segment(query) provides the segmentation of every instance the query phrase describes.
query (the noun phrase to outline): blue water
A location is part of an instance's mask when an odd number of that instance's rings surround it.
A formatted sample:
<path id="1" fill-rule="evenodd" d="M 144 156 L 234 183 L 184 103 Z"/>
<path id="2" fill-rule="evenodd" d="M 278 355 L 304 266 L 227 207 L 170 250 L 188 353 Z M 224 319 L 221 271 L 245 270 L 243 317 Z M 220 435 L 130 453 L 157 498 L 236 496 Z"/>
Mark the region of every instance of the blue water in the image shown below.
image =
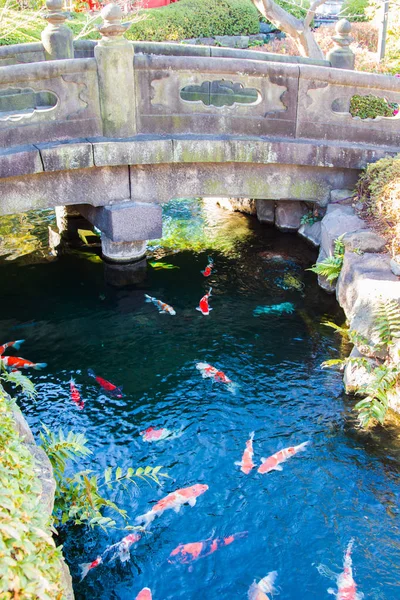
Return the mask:
<path id="1" fill-rule="evenodd" d="M 184 505 L 179 515 L 170 510 L 154 521 L 150 535 L 133 549 L 128 564 L 101 565 L 79 583 L 79 563 L 90 561 L 125 534 L 70 526 L 63 527 L 59 536 L 73 576 L 77 600 L 134 599 L 143 587 L 151 587 L 154 600 L 185 600 L 246 598 L 250 584 L 276 569 L 280 600 L 323 600 L 334 583 L 317 572 L 320 563 L 339 573 L 349 538 L 355 537 L 353 556 L 354 578 L 367 599 L 376 600 L 400 599 L 399 488 L 400 443 L 397 430 L 387 427 L 368 433 L 358 431 L 352 409 L 353 401 L 343 395 L 340 373 L 321 371 L 319 363 L 346 350 L 333 332 L 319 323 L 325 319 L 343 322 L 343 315 L 333 299 L 317 288 L 314 275 L 303 270 L 315 261 L 315 252 L 295 236 L 259 226 L 254 219 L 195 202 L 181 202 L 167 207 L 165 241 L 152 243 L 153 259 L 179 267 L 167 270 L 150 268 L 143 282 L 120 290 L 105 284 L 102 264 L 93 252 L 65 254 L 56 259 L 48 256 L 45 238 L 50 214 L 32 216 L 34 245 L 18 252 L 18 229 L 14 230 L 12 257 L 4 239 L 0 264 L 1 285 L 0 340 L 27 339 L 19 354 L 32 360 L 49 362 L 47 370 L 31 374 L 39 392 L 36 403 L 20 398 L 19 402 L 36 435 L 44 422 L 50 428 L 85 432 L 94 455 L 78 464 L 100 473 L 107 465 L 133 466 L 162 465 L 170 477 L 161 487 L 140 483 L 137 493 L 117 496 L 132 521 L 170 491 L 202 482 L 210 487 L 193 508 Z M 309 449 L 284 463 L 282 472 L 242 474 L 234 462 L 240 461 L 250 432 L 255 430 L 254 463 L 278 450 L 310 439 Z M 179 544 L 228 535 L 248 530 L 248 536 L 189 566 L 168 564 L 169 553 Z M 194 365 L 200 361 L 215 365 L 238 385 L 234 395 L 223 385 L 203 379 Z M 149 426 L 184 430 L 181 437 L 148 445 L 138 433 Z M 87 375 L 87 368 L 124 387 L 124 399 L 107 397 Z M 295 313 L 253 315 L 254 308 L 284 303 L 294 303 Z M 177 316 L 160 315 L 153 305 L 144 303 L 145 292 L 174 306 Z M 211 283 L 213 290 L 210 317 L 204 317 L 194 309 Z M 86 404 L 82 412 L 71 402 L 68 381 L 73 376 Z M 286 272 L 294 276 L 302 285 L 288 290 L 278 286 Z M 211 254 L 216 270 L 207 280 L 200 273 Z"/>

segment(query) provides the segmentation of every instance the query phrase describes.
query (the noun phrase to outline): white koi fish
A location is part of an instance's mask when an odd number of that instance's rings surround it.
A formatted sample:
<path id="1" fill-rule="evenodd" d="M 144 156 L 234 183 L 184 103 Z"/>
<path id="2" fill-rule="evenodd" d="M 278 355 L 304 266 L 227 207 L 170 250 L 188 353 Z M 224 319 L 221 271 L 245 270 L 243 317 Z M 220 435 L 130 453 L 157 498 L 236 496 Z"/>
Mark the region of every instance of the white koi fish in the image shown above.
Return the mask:
<path id="1" fill-rule="evenodd" d="M 263 474 L 268 473 L 273 470 L 282 471 L 282 467 L 281 464 L 299 452 L 304 450 L 310 442 L 307 441 L 303 443 L 293 447 L 289 447 L 279 451 L 274 454 L 268 458 L 262 458 L 262 463 L 258 470 L 259 473 Z"/>
<path id="2" fill-rule="evenodd" d="M 156 517 L 162 515 L 165 510 L 172 509 L 178 513 L 183 505 L 187 503 L 192 507 L 196 505 L 197 497 L 199 496 L 209 489 L 208 485 L 200 484 L 196 484 L 186 488 L 179 489 L 169 494 L 154 505 L 151 510 L 144 514 L 137 517 L 136 520 L 137 523 L 144 523 L 146 528 Z"/>
<path id="3" fill-rule="evenodd" d="M 94 561 L 87 563 L 83 563 L 79 565 L 81 569 L 81 581 L 85 578 L 89 571 L 95 568 L 100 565 L 103 561 L 101 556 L 98 556 Z"/>
<path id="4" fill-rule="evenodd" d="M 235 465 L 241 467 L 241 471 L 246 474 L 249 474 L 252 469 L 256 466 L 252 459 L 254 454 L 253 449 L 254 432 L 251 432 L 249 440 L 246 442 L 246 446 L 240 462 L 235 462 Z"/>
<path id="5" fill-rule="evenodd" d="M 158 308 L 160 313 L 167 313 L 171 315 L 176 315 L 176 311 L 169 305 L 157 299 L 146 294 L 145 293 L 146 302 L 151 302 Z"/>
<path id="6" fill-rule="evenodd" d="M 258 583 L 255 580 L 248 590 L 248 600 L 270 600 L 270 597 L 266 594 L 272 594 L 276 593 L 274 586 L 275 581 L 277 576 L 277 571 L 269 572 L 266 577 L 262 578 Z"/>
<path id="7" fill-rule="evenodd" d="M 336 600 L 360 600 L 364 597 L 364 593 L 358 593 L 356 584 L 353 578 L 351 553 L 354 542 L 354 539 L 351 539 L 348 545 L 344 556 L 343 571 L 338 575 L 336 580 L 338 589 L 336 593 L 332 587 L 327 590 L 329 594 L 335 595 Z"/>

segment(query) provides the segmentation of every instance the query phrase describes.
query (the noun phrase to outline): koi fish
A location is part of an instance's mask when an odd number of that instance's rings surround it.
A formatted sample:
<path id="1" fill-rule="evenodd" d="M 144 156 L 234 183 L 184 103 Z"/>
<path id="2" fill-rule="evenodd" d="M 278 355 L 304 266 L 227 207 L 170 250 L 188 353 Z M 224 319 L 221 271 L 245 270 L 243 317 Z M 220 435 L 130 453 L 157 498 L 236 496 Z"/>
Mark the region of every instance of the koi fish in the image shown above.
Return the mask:
<path id="1" fill-rule="evenodd" d="M 246 447 L 242 456 L 242 460 L 239 462 L 235 462 L 235 465 L 240 466 L 242 473 L 249 474 L 252 469 L 256 466 L 252 459 L 254 454 L 253 450 L 253 446 L 254 432 L 250 432 L 250 439 L 246 443 Z"/>
<path id="2" fill-rule="evenodd" d="M 172 315 L 176 315 L 176 311 L 169 305 L 157 299 L 146 294 L 145 293 L 146 302 L 151 302 L 156 306 L 158 307 L 160 313 L 168 313 Z"/>
<path id="3" fill-rule="evenodd" d="M 257 317 L 263 314 L 291 314 L 294 312 L 295 308 L 294 304 L 289 302 L 279 304 L 264 306 L 259 306 L 253 311 L 253 315 Z"/>
<path id="4" fill-rule="evenodd" d="M 211 274 L 214 267 L 214 263 L 212 258 L 208 257 L 208 264 L 204 270 L 200 272 L 202 273 L 204 277 L 209 277 Z"/>
<path id="5" fill-rule="evenodd" d="M 344 556 L 343 571 L 337 577 L 337 585 L 338 589 L 336 593 L 332 588 L 327 589 L 328 593 L 335 595 L 336 600 L 362 600 L 365 594 L 357 592 L 357 586 L 353 578 L 351 553 L 354 542 L 354 539 L 351 539 L 348 545 Z"/>
<path id="6" fill-rule="evenodd" d="M 173 431 L 163 428 L 158 430 L 150 426 L 145 430 L 139 433 L 142 435 L 144 441 L 148 442 L 159 441 L 165 439 L 171 435 Z"/>
<path id="7" fill-rule="evenodd" d="M 0 356 L 4 353 L 7 348 L 11 348 L 12 347 L 17 350 L 21 349 L 20 348 L 20 345 L 26 340 L 18 340 L 14 341 L 8 342 L 0 346 Z"/>
<path id="8" fill-rule="evenodd" d="M 258 468 L 258 472 L 262 474 L 268 473 L 273 470 L 282 471 L 282 467 L 280 463 L 284 462 L 299 452 L 305 450 L 306 446 L 311 442 L 307 441 L 303 443 L 293 447 L 289 447 L 279 451 L 274 454 L 268 458 L 262 458 L 262 465 Z"/>
<path id="9" fill-rule="evenodd" d="M 210 311 L 214 309 L 209 307 L 208 300 L 211 295 L 212 288 L 210 286 L 209 292 L 202 297 L 199 303 L 199 307 L 195 309 L 199 311 L 205 316 L 209 315 Z"/>
<path id="10" fill-rule="evenodd" d="M 112 555 L 109 561 L 114 561 L 117 557 L 123 563 L 130 560 L 130 549 L 132 545 L 138 542 L 142 538 L 141 534 L 137 533 L 131 533 L 126 536 L 121 540 L 117 543 L 111 546 L 107 547 L 103 554 L 103 556 L 112 551 Z"/>
<path id="11" fill-rule="evenodd" d="M 169 564 L 178 563 L 184 564 L 191 563 L 201 558 L 208 556 L 217 550 L 234 542 L 235 540 L 245 538 L 247 537 L 247 532 L 240 532 L 224 538 L 220 538 L 210 539 L 203 541 L 185 544 L 179 544 L 171 553 L 168 559 Z"/>
<path id="12" fill-rule="evenodd" d="M 196 368 L 201 372 L 203 378 L 212 378 L 214 381 L 219 382 L 226 384 L 229 390 L 233 393 L 235 393 L 237 388 L 237 384 L 235 384 L 227 377 L 223 371 L 219 371 L 214 367 L 207 363 L 200 362 L 196 364 Z"/>
<path id="13" fill-rule="evenodd" d="M 101 564 L 102 564 L 103 561 L 100 555 L 95 560 L 90 563 L 82 563 L 78 566 L 81 568 L 81 579 L 80 581 L 82 582 L 84 578 L 85 578 L 89 571 L 95 568 Z"/>
<path id="14" fill-rule="evenodd" d="M 95 380 L 105 391 L 110 392 L 111 395 L 117 398 L 122 398 L 123 396 L 122 390 L 122 386 L 116 386 L 110 382 L 102 378 L 103 377 L 96 376 L 95 372 L 91 369 L 88 369 L 88 375 L 94 378 Z"/>
<path id="15" fill-rule="evenodd" d="M 139 593 L 136 598 L 136 600 L 152 600 L 152 594 L 150 589 L 146 587 L 139 592 Z"/>
<path id="16" fill-rule="evenodd" d="M 255 580 L 248 590 L 248 600 L 269 600 L 269 596 L 266 594 L 273 594 L 277 592 L 273 586 L 277 576 L 277 571 L 269 572 L 266 577 L 262 578 L 258 583 Z"/>
<path id="17" fill-rule="evenodd" d="M 81 409 L 85 408 L 84 407 L 84 403 L 82 399 L 79 392 L 75 385 L 75 381 L 71 378 L 70 383 L 70 392 L 71 400 Z"/>
<path id="18" fill-rule="evenodd" d="M 0 356 L 0 360 L 4 366 L 14 371 L 21 369 L 25 369 L 32 368 L 36 370 L 39 370 L 47 367 L 47 363 L 34 363 L 30 361 L 23 358 L 11 356 Z"/>
<path id="19" fill-rule="evenodd" d="M 187 503 L 192 507 L 194 507 L 197 501 L 197 497 L 201 495 L 209 489 L 208 485 L 200 484 L 196 484 L 186 488 L 179 489 L 169 494 L 158 502 L 146 513 L 137 517 L 136 520 L 137 523 L 145 523 L 145 528 L 153 521 L 155 517 L 163 514 L 165 510 L 172 509 L 178 513 L 180 510 L 181 506 Z"/>

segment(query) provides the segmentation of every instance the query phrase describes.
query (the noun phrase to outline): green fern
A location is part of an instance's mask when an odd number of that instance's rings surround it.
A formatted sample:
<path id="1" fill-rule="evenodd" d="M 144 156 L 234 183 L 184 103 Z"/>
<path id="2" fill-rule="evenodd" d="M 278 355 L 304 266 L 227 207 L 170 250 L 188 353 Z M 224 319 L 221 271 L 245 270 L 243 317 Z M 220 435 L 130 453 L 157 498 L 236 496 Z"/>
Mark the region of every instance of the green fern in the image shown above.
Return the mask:
<path id="1" fill-rule="evenodd" d="M 359 367 L 363 367 L 369 372 L 371 372 L 371 366 L 369 362 L 366 358 L 362 357 L 352 357 L 350 356 L 344 359 L 332 359 L 324 361 L 320 365 L 322 369 L 335 367 L 339 367 L 340 372 L 341 370 L 342 372 L 347 365 L 354 365 Z"/>
<path id="2" fill-rule="evenodd" d="M 400 374 L 400 369 L 396 366 L 390 366 L 383 364 L 373 370 L 374 377 L 370 384 L 359 390 L 357 393 L 367 396 L 355 405 L 355 409 L 359 411 L 358 418 L 362 427 L 366 427 L 375 420 L 382 424 L 384 421 L 388 408 L 388 392 L 394 389 L 399 380 Z"/>
<path id="3" fill-rule="evenodd" d="M 392 345 L 395 339 L 400 337 L 400 307 L 398 301 L 391 299 L 392 300 L 381 301 L 375 311 L 375 325 L 374 330 L 379 339 L 379 346 L 383 347 Z"/>
<path id="4" fill-rule="evenodd" d="M 334 331 L 343 337 L 343 338 L 347 340 L 352 344 L 358 346 L 363 346 L 371 349 L 371 347 L 368 343 L 368 339 L 364 336 L 355 330 L 350 329 L 348 326 L 339 326 L 334 323 L 330 321 L 325 321 L 321 324 L 336 330 Z"/>
<path id="5" fill-rule="evenodd" d="M 19 371 L 9 373 L 4 369 L 0 377 L 0 379 L 6 382 L 13 384 L 17 387 L 20 387 L 23 393 L 31 399 L 35 399 L 37 395 L 37 391 L 34 385 L 29 378 L 25 376 Z"/>
<path id="6" fill-rule="evenodd" d="M 329 256 L 317 263 L 307 270 L 309 270 L 317 274 L 317 275 L 325 277 L 330 284 L 336 281 L 340 274 L 343 264 L 345 247 L 342 239 L 343 235 L 337 238 L 334 242 L 334 250 L 333 255 Z"/>

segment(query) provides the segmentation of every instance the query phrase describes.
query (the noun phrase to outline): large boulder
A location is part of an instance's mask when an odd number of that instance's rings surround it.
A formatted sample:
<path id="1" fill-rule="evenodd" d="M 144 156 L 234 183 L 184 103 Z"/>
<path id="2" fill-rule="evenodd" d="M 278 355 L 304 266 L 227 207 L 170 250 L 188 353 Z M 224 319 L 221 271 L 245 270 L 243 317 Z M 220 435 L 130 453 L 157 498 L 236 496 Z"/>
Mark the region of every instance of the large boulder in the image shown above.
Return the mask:
<path id="1" fill-rule="evenodd" d="M 307 210 L 304 204 L 299 201 L 283 201 L 281 200 L 276 203 L 275 216 L 275 226 L 282 231 L 296 231 L 300 228 L 302 217 L 306 214 Z"/>
<path id="2" fill-rule="evenodd" d="M 346 249 L 358 252 L 363 252 L 378 253 L 383 251 L 387 243 L 385 238 L 371 230 L 365 229 L 346 233 L 342 239 Z"/>
<path id="3" fill-rule="evenodd" d="M 273 224 L 275 220 L 275 201 L 271 200 L 257 199 L 256 202 L 256 211 L 258 220 L 262 223 Z"/>
<path id="4" fill-rule="evenodd" d="M 302 224 L 298 231 L 299 235 L 316 247 L 320 246 L 321 242 L 321 221 L 317 221 L 312 224 Z"/>
<path id="5" fill-rule="evenodd" d="M 335 240 L 342 235 L 351 232 L 355 232 L 360 230 L 367 229 L 366 223 L 358 217 L 356 215 L 354 210 L 351 206 L 329 205 L 327 209 L 327 213 L 321 223 L 321 247 L 327 256 L 333 253 Z"/>

